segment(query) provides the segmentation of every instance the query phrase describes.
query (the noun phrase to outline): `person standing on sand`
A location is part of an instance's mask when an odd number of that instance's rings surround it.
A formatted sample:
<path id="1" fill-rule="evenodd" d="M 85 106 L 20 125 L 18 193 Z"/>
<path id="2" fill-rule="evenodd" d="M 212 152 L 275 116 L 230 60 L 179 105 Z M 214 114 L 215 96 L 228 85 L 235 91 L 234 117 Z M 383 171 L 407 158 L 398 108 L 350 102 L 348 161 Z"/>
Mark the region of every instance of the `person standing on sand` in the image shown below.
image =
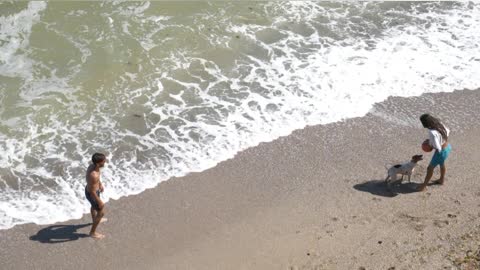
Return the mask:
<path id="1" fill-rule="evenodd" d="M 101 221 L 106 221 L 106 219 L 102 219 L 105 213 L 104 210 L 104 204 L 100 197 L 100 193 L 104 191 L 104 188 L 100 180 L 100 168 L 102 168 L 106 162 L 106 156 L 101 153 L 95 153 L 92 157 L 92 164 L 88 168 L 86 174 L 86 178 L 87 184 L 85 188 L 85 195 L 91 206 L 92 225 L 91 230 L 89 235 L 94 238 L 99 239 L 104 238 L 104 235 L 95 232 L 98 225 Z"/>
<path id="2" fill-rule="evenodd" d="M 433 149 L 435 149 L 435 152 L 427 169 L 427 174 L 425 177 L 424 183 L 418 187 L 418 191 L 424 191 L 426 188 L 433 175 L 434 168 L 439 165 L 441 174 L 440 178 L 437 182 L 438 184 L 443 185 L 446 172 L 445 162 L 448 157 L 451 150 L 451 146 L 448 142 L 448 138 L 450 131 L 445 125 L 440 122 L 440 120 L 434 117 L 429 114 L 424 114 L 420 116 L 420 120 L 424 128 L 427 128 L 429 131 L 429 137 L 428 142 Z"/>

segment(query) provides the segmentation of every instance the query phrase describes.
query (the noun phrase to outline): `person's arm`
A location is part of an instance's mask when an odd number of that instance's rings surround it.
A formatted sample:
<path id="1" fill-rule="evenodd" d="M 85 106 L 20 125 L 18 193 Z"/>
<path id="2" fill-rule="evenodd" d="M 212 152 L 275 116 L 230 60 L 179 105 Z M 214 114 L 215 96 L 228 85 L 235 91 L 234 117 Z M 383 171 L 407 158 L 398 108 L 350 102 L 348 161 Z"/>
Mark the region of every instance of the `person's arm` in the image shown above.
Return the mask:
<path id="1" fill-rule="evenodd" d="M 448 128 L 444 125 L 443 125 L 446 131 L 447 137 L 450 136 L 450 129 Z"/>
<path id="2" fill-rule="evenodd" d="M 104 187 L 101 181 L 99 181 L 99 188 L 100 192 L 104 193 L 102 192 L 104 192 Z"/>
<path id="3" fill-rule="evenodd" d="M 99 206 L 100 209 L 102 209 L 104 205 L 103 201 L 100 198 L 97 194 L 96 189 L 95 191 L 96 182 L 99 182 L 99 175 L 95 174 L 97 173 L 93 173 L 90 175 L 91 181 L 92 183 L 88 185 L 88 187 L 87 191 L 89 192 L 90 196 L 92 196 Z"/>

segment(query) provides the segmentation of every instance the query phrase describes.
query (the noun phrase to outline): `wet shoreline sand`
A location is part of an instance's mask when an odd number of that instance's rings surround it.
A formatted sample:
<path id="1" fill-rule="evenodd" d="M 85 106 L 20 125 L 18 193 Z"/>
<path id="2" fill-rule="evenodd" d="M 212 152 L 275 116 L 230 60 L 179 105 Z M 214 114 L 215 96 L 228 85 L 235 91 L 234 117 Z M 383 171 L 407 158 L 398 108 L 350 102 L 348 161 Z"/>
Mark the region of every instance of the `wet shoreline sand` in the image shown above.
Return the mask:
<path id="1" fill-rule="evenodd" d="M 376 105 L 367 116 L 326 125 L 309 127 L 273 141 L 246 150 L 206 171 L 172 179 L 140 194 L 109 202 L 106 207 L 108 221 L 100 225 L 98 231 L 108 237 L 98 242 L 85 236 L 89 229 L 90 218 L 87 214 L 81 219 L 50 225 L 27 224 L 0 231 L 0 257 L 2 269 L 92 269 L 92 265 L 102 269 L 363 269 L 466 269 L 471 261 L 461 259 L 475 252 L 476 234 L 480 231 L 478 170 L 480 147 L 476 140 L 480 133 L 480 90 L 466 90 L 407 98 L 395 97 Z M 412 155 L 421 153 L 420 144 L 427 135 L 417 119 L 425 111 L 442 118 L 452 131 L 450 140 L 453 150 L 448 162 L 446 184 L 442 186 L 429 186 L 426 192 L 414 192 L 415 185 L 422 182 L 431 154 L 427 154 L 418 167 L 411 184 L 405 183 L 395 189 L 393 194 L 386 190 L 381 182 L 385 177 L 385 166 L 408 160 Z M 439 177 L 436 170 L 433 180 Z"/>

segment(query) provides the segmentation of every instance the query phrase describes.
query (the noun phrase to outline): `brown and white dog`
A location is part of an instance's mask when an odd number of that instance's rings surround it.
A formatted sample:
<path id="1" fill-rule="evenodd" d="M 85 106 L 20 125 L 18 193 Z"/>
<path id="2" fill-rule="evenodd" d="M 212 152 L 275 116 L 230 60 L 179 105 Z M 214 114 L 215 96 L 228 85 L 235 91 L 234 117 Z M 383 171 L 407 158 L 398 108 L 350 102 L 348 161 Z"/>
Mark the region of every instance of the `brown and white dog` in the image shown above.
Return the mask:
<path id="1" fill-rule="evenodd" d="M 403 178 L 406 174 L 408 176 L 408 180 L 410 183 L 411 177 L 413 173 L 416 166 L 419 161 L 423 160 L 423 155 L 414 155 L 410 161 L 402 164 L 399 164 L 395 165 L 388 169 L 387 174 L 385 181 L 388 184 L 397 182 L 397 175 L 402 175 L 401 179 L 399 180 L 400 184 L 403 180 Z"/>

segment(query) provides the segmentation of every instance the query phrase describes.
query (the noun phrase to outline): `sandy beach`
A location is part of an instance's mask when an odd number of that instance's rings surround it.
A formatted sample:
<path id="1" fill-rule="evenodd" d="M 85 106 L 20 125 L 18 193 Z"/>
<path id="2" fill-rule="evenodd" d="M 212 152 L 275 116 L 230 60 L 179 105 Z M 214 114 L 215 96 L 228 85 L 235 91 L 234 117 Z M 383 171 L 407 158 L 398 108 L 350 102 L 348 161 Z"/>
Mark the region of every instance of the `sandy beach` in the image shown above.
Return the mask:
<path id="1" fill-rule="evenodd" d="M 480 89 L 407 98 L 395 97 L 376 105 L 367 116 L 326 125 L 308 127 L 285 137 L 246 150 L 206 171 L 168 180 L 141 194 L 108 202 L 106 209 L 107 222 L 100 225 L 98 231 L 107 236 L 100 241 L 85 237 L 90 227 L 90 216 L 53 225 L 22 225 L 0 232 L 0 269 L 231 269 L 289 269 L 476 269 L 480 223 L 480 188 L 478 184 L 480 149 L 477 140 L 480 134 Z M 428 153 L 419 165 L 411 183 L 405 182 L 389 193 L 382 182 L 386 175 L 386 166 L 409 160 L 412 155 L 421 153 L 420 143 L 427 137 L 427 131 L 421 127 L 418 116 L 427 111 L 443 120 L 452 131 L 450 138 L 453 150 L 447 164 L 447 178 L 444 186 L 431 185 L 425 192 L 415 192 L 415 186 L 422 181 L 432 153 Z M 439 178 L 436 170 L 433 180 Z"/>

